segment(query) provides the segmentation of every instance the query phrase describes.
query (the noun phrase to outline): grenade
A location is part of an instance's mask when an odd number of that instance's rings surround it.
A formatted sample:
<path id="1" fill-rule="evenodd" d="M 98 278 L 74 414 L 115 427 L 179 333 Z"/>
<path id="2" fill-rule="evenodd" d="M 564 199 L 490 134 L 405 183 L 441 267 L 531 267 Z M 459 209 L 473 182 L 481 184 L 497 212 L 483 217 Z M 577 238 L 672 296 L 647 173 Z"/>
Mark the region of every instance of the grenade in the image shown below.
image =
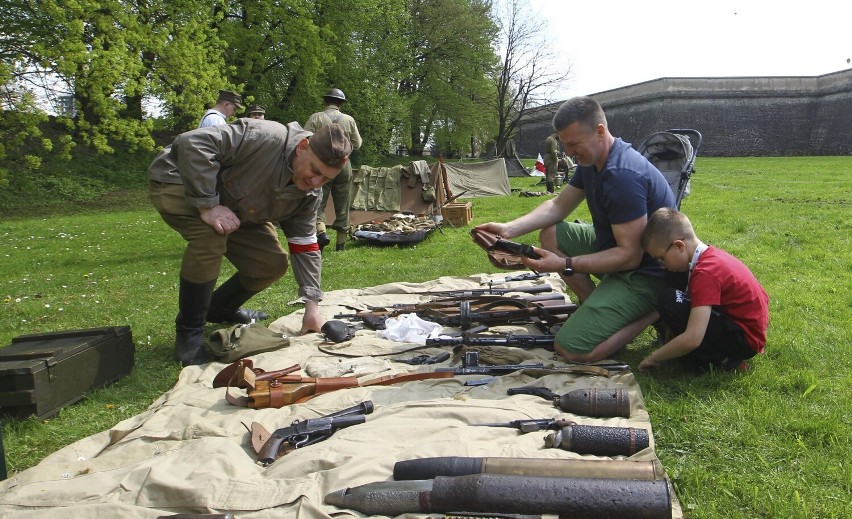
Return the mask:
<path id="1" fill-rule="evenodd" d="M 571 391 L 554 399 L 554 404 L 562 410 L 570 413 L 593 417 L 623 417 L 628 418 L 630 414 L 630 405 L 629 392 L 623 388 L 613 389 L 585 388 Z"/>
<path id="2" fill-rule="evenodd" d="M 619 455 L 630 456 L 649 446 L 649 435 L 647 429 L 616 427 L 580 425 L 568 425 L 561 430 L 547 436 L 545 440 L 547 447 L 560 448 L 581 454 L 587 454 L 607 456 L 614 456 Z"/>

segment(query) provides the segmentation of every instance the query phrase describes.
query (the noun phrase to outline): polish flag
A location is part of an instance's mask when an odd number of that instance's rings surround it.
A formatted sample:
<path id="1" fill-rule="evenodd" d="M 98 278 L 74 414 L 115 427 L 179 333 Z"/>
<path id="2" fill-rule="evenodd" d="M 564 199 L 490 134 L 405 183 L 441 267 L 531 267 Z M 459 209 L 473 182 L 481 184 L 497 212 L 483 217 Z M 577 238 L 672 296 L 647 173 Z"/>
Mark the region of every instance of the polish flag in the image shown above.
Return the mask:
<path id="1" fill-rule="evenodd" d="M 539 152 L 535 165 L 535 169 L 540 172 L 542 173 L 546 173 L 546 168 L 544 164 L 543 165 L 543 160 Z"/>

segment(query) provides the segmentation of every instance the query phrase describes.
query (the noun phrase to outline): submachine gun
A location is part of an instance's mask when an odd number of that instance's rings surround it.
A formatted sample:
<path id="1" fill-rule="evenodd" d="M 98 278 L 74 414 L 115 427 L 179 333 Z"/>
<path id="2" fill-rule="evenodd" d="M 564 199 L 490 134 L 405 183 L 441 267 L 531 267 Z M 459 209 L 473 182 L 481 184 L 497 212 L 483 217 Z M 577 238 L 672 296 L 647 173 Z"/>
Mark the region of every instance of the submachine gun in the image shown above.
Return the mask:
<path id="1" fill-rule="evenodd" d="M 330 437 L 336 430 L 365 422 L 367 414 L 372 413 L 374 408 L 372 401 L 367 400 L 355 406 L 340 411 L 316 418 L 294 421 L 290 426 L 278 429 L 270 435 L 258 422 L 252 423 L 252 445 L 263 443 L 258 450 L 258 463 L 264 467 L 273 463 L 282 453 L 286 454 L 294 449 L 300 448 L 320 442 Z"/>

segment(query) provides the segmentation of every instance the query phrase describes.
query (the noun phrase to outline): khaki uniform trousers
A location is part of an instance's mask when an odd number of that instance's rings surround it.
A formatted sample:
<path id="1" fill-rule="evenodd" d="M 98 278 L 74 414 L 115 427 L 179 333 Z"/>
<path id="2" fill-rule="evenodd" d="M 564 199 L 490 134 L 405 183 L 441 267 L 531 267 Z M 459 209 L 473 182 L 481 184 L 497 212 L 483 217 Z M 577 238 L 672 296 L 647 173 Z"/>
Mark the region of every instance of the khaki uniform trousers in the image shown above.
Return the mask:
<path id="1" fill-rule="evenodd" d="M 227 235 L 220 235 L 201 219 L 198 209 L 187 202 L 183 185 L 149 181 L 149 198 L 165 222 L 182 236 L 187 242 L 181 265 L 181 277 L 192 283 L 206 283 L 219 277 L 223 256 L 237 269 L 243 287 L 248 290 L 258 292 L 268 287 L 285 274 L 289 262 L 288 255 L 280 243 L 276 227 L 271 223 L 242 223 L 237 230 Z"/>
<path id="2" fill-rule="evenodd" d="M 330 182 L 323 186 L 323 198 L 318 209 L 317 218 L 317 233 L 326 231 L 326 221 L 325 212 L 329 197 L 333 197 L 335 218 L 333 223 L 327 227 L 347 233 L 350 226 L 350 213 L 352 182 L 352 169 L 351 164 L 348 160 L 337 176 Z"/>

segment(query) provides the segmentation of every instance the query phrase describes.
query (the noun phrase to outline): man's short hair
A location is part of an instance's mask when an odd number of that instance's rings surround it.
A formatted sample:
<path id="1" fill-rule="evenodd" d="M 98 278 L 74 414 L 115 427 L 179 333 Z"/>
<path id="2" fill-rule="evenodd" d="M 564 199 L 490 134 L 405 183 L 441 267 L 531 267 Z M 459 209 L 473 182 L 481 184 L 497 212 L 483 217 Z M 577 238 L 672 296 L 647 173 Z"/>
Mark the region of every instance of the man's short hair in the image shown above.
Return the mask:
<path id="1" fill-rule="evenodd" d="M 651 214 L 642 235 L 640 244 L 643 249 L 647 249 L 650 246 L 656 245 L 663 246 L 675 240 L 683 240 L 695 237 L 695 233 L 692 225 L 687 216 L 674 208 L 660 208 Z"/>
<path id="2" fill-rule="evenodd" d="M 315 132 L 309 139 L 309 146 L 316 156 L 325 164 L 334 167 L 342 167 L 343 160 L 348 157 L 352 150 L 352 146 L 350 141 L 345 134 L 341 126 L 335 122 L 324 126 Z"/>
<path id="3" fill-rule="evenodd" d="M 575 122 L 580 122 L 593 130 L 599 124 L 607 125 L 606 117 L 602 108 L 598 102 L 590 97 L 584 96 L 579 96 L 565 101 L 559 108 L 553 117 L 552 124 L 554 131 L 559 132 Z"/>

